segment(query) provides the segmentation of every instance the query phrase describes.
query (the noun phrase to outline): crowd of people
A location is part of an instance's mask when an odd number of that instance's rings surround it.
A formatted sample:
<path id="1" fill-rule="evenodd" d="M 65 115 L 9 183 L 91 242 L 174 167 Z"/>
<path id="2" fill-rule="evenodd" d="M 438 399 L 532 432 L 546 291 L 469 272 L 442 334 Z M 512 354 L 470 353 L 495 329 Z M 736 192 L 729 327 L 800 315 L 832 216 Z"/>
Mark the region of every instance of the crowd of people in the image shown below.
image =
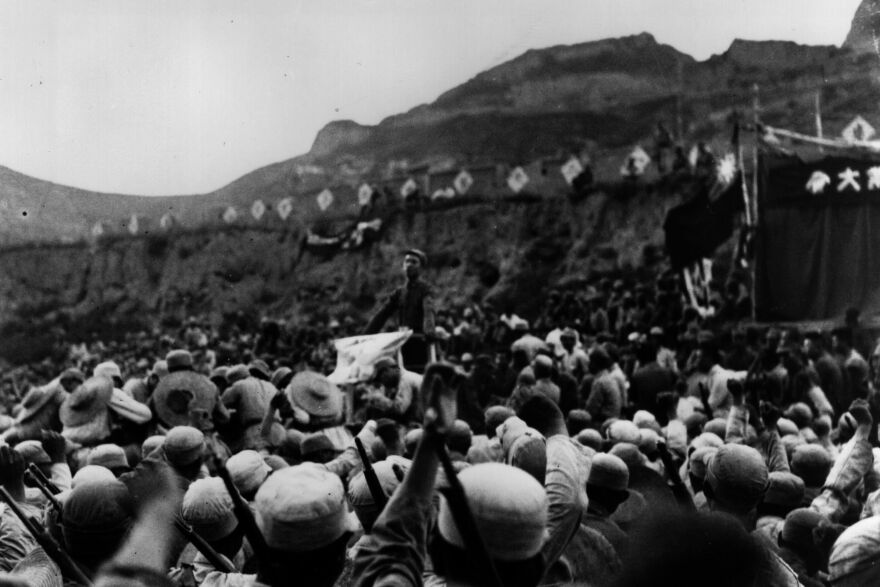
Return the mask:
<path id="1" fill-rule="evenodd" d="M 350 317 L 329 318 L 299 330 L 279 320 L 231 320 L 218 324 L 194 316 L 178 328 L 128 334 L 120 340 L 68 343 L 42 363 L 16 367 L 3 374 L 0 456 L 0 580 L 23 585 L 505 585 L 869 585 L 880 579 L 880 365 L 872 334 L 853 309 L 842 323 L 824 331 L 754 325 L 747 290 L 734 280 L 716 289 L 715 311 L 709 318 L 691 308 L 674 274 L 665 271 L 640 279 L 605 279 L 549 293 L 532 321 L 488 302 L 444 309 L 423 277 L 429 256 L 413 249 L 404 255 L 405 284 L 388 295 L 368 323 Z M 377 354 L 350 380 L 327 378 L 338 362 L 334 340 L 381 331 L 394 319 L 409 335 L 404 345 Z"/>

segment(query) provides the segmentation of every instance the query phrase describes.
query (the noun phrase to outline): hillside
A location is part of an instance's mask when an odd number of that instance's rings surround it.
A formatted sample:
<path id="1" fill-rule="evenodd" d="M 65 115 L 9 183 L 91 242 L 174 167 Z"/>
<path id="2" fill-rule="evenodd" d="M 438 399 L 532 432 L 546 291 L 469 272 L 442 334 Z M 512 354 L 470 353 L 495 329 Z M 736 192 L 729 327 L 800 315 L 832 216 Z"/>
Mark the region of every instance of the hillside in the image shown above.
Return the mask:
<path id="1" fill-rule="evenodd" d="M 664 212 L 684 198 L 692 187 L 658 182 L 655 173 L 636 186 L 620 186 L 619 166 L 636 144 L 650 151 L 658 122 L 674 132 L 680 119 L 685 146 L 701 140 L 725 149 L 733 115 L 749 120 L 756 90 L 763 122 L 813 133 L 815 96 L 820 97 L 825 135 L 835 135 L 858 114 L 879 129 L 880 61 L 872 50 L 875 1 L 863 1 L 844 47 L 809 47 L 781 41 L 734 41 L 725 52 L 699 62 L 647 34 L 532 50 L 484 72 L 424 104 L 370 126 L 348 120 L 328 123 L 317 135 L 309 152 L 256 170 L 209 194 L 160 197 L 94 193 L 41 181 L 0 166 L 0 320 L 10 346 L 15 338 L 60 323 L 67 325 L 145 323 L 201 311 L 214 315 L 257 308 L 278 315 L 304 316 L 319 310 L 363 315 L 397 277 L 396 252 L 407 246 L 423 246 L 433 258 L 431 272 L 445 305 L 472 299 L 495 299 L 534 309 L 547 287 L 600 274 L 618 274 L 641 264 L 643 253 L 661 248 Z M 322 256 L 302 248 L 310 229 L 336 230 L 358 218 L 357 188 L 364 182 L 386 189 L 386 199 L 397 200 L 402 183 L 412 176 L 427 193 L 448 185 L 462 167 L 479 177 L 465 200 L 427 213 L 402 209 L 398 201 L 385 201 L 379 211 L 386 222 L 381 241 L 360 250 Z M 600 188 L 585 200 L 572 203 L 558 167 L 574 154 L 589 155 Z M 507 187 L 506 176 L 516 165 L 525 168 L 531 183 L 515 198 Z M 326 211 L 318 207 L 315 196 L 328 187 L 336 197 Z M 284 221 L 275 212 L 282 198 L 291 198 L 293 213 Z M 256 199 L 267 205 L 260 219 L 249 214 Z M 239 213 L 231 224 L 221 219 L 229 206 Z M 158 221 L 170 213 L 174 227 L 163 230 Z M 134 237 L 127 232 L 133 215 L 139 227 Z M 92 231 L 99 222 L 104 236 L 96 238 Z"/>

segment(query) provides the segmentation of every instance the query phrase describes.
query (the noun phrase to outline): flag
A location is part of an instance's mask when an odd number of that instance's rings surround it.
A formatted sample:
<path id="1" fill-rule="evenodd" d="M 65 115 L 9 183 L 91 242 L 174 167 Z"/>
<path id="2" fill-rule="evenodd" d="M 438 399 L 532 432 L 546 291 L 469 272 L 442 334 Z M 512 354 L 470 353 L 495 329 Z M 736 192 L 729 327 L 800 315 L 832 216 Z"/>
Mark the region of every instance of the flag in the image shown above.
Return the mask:
<path id="1" fill-rule="evenodd" d="M 128 231 L 133 235 L 137 234 L 139 228 L 137 215 L 133 214 L 128 224 Z"/>
<path id="2" fill-rule="evenodd" d="M 711 303 L 711 292 L 710 285 L 712 278 L 712 260 L 707 258 L 703 258 L 682 269 L 682 273 L 688 298 L 690 305 L 696 309 L 703 318 L 714 316 L 715 310 Z"/>
<path id="3" fill-rule="evenodd" d="M 399 350 L 412 334 L 412 330 L 407 330 L 402 331 L 359 336 L 338 339 L 333 342 L 337 352 L 337 364 L 335 370 L 326 378 L 335 384 L 355 383 L 369 380 L 373 374 L 373 365 L 381 358 L 390 357 L 395 359 Z"/>
<path id="4" fill-rule="evenodd" d="M 236 221 L 238 217 L 238 214 L 234 207 L 230 206 L 224 211 L 222 216 L 223 220 L 228 224 L 230 224 Z"/>
<path id="5" fill-rule="evenodd" d="M 316 198 L 317 203 L 321 211 L 326 211 L 330 206 L 333 203 L 334 199 L 332 192 L 328 189 L 324 189 L 324 190 L 320 192 Z"/>
<path id="6" fill-rule="evenodd" d="M 849 143 L 868 142 L 876 133 L 875 129 L 861 116 L 856 116 L 843 130 L 841 135 L 843 139 Z"/>
<path id="7" fill-rule="evenodd" d="M 173 217 L 170 212 L 166 212 L 160 219 L 159 225 L 162 230 L 169 230 L 173 225 L 175 221 Z"/>
<path id="8" fill-rule="evenodd" d="M 519 166 L 513 169 L 507 180 L 508 185 L 514 193 L 519 193 L 525 186 L 529 182 L 529 178 L 525 171 Z"/>
<path id="9" fill-rule="evenodd" d="M 260 220 L 266 210 L 266 206 L 262 201 L 258 199 L 252 204 L 251 209 L 251 213 L 252 217 L 256 220 Z"/>
<path id="10" fill-rule="evenodd" d="M 94 238 L 98 238 L 104 234 L 104 230 L 102 222 L 97 222 L 92 228 L 91 232 Z"/>
<path id="11" fill-rule="evenodd" d="M 642 176 L 651 160 L 650 157 L 641 146 L 636 146 L 633 150 L 627 157 L 620 170 L 621 175 L 626 176 Z"/>
<path id="12" fill-rule="evenodd" d="M 470 188 L 474 182 L 473 178 L 469 172 L 463 169 L 459 173 L 454 179 L 453 184 L 456 190 L 459 194 L 464 195 Z"/>
<path id="13" fill-rule="evenodd" d="M 727 156 L 718 161 L 714 175 L 703 178 L 697 186 L 696 194 L 686 202 L 671 209 L 667 214 L 664 224 L 666 249 L 674 268 L 679 269 L 689 266 L 703 258 L 711 258 L 718 247 L 729 239 L 733 233 L 735 215 L 744 210 L 742 186 L 739 176 L 740 171 L 733 167 L 732 176 L 730 168 L 731 161 Z"/>
<path id="14" fill-rule="evenodd" d="M 282 220 L 286 220 L 292 212 L 293 209 L 292 200 L 289 196 L 279 201 L 276 207 L 277 212 L 279 216 Z"/>

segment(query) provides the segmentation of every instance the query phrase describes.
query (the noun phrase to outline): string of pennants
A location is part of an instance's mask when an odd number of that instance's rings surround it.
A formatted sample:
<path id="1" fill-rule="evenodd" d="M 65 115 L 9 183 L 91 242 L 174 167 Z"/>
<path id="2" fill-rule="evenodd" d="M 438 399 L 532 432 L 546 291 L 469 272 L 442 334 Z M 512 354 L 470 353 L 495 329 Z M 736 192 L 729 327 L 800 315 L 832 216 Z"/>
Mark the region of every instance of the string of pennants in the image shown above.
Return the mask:
<path id="1" fill-rule="evenodd" d="M 461 168 L 447 184 L 435 189 L 428 197 L 431 201 L 449 200 L 467 195 L 478 181 L 467 168 Z M 223 222 L 232 225 L 249 216 L 259 222 L 269 211 L 268 205 L 259 199 L 252 203 L 249 210 L 245 211 L 233 205 L 227 206 L 220 215 Z M 621 176 L 641 176 L 651 161 L 651 157 L 638 145 L 627 157 L 621 169 Z M 508 172 L 505 179 L 506 187 L 514 194 L 521 194 L 534 181 L 524 166 L 516 166 Z M 585 164 L 579 157 L 571 156 L 557 169 L 566 184 L 571 186 L 586 169 Z M 358 207 L 363 208 L 371 206 L 378 193 L 376 186 L 364 182 L 355 191 Z M 399 195 L 404 201 L 422 195 L 419 182 L 410 175 L 396 188 Z M 337 195 L 328 187 L 314 195 L 316 206 L 322 212 L 328 211 L 337 200 Z M 293 197 L 286 197 L 275 203 L 274 210 L 282 221 L 286 221 L 294 211 L 295 206 Z M 144 224 L 138 215 L 132 215 L 124 227 L 132 236 L 144 232 Z M 177 220 L 170 212 L 163 215 L 159 222 L 159 228 L 165 232 L 177 224 Z M 99 221 L 91 229 L 92 236 L 96 238 L 103 236 L 107 231 L 105 222 Z M 432 180 L 437 176 L 445 176 L 445 172 L 429 176 Z"/>

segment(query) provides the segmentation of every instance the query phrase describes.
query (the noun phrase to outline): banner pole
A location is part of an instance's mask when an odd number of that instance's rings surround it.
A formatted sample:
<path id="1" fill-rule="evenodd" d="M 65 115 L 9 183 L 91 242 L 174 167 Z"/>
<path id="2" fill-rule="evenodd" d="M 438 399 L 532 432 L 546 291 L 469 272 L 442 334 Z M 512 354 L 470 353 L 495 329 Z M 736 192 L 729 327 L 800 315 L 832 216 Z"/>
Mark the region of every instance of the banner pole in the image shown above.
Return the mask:
<path id="1" fill-rule="evenodd" d="M 759 158 L 760 128 L 760 116 L 759 87 L 757 83 L 753 85 L 753 121 L 754 133 L 753 156 L 753 169 L 751 203 L 749 207 L 753 206 L 753 212 L 751 216 L 753 224 L 753 233 L 752 242 L 754 247 L 758 240 L 759 212 L 758 196 L 759 184 Z M 751 278 L 750 290 L 751 304 L 751 317 L 753 322 L 757 321 L 756 314 L 757 301 L 756 296 L 756 281 L 757 247 L 755 247 L 754 260 L 751 264 L 750 270 Z"/>

